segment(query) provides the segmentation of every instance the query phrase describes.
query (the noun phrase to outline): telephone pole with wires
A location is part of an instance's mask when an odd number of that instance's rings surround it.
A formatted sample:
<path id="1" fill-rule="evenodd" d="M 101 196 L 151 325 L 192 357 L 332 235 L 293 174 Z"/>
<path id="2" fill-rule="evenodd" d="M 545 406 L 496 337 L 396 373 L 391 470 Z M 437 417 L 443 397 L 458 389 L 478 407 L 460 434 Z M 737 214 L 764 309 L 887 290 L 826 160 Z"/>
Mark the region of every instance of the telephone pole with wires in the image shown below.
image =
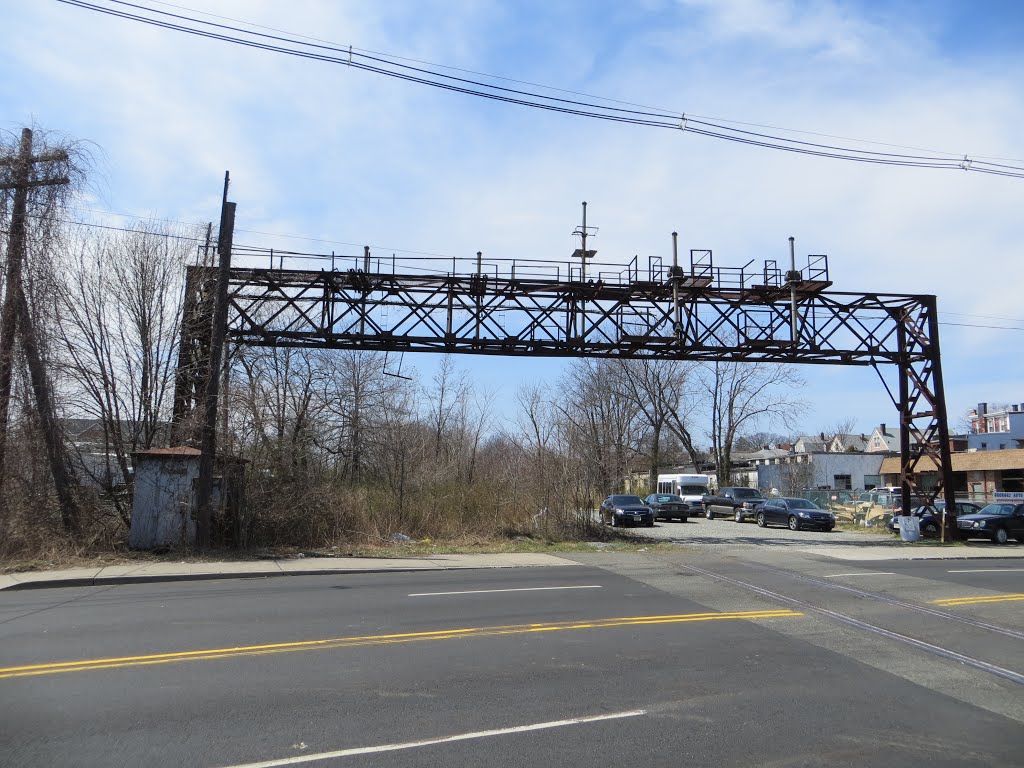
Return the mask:
<path id="1" fill-rule="evenodd" d="M 51 390 L 40 350 L 32 316 L 23 287 L 23 274 L 27 248 L 27 226 L 29 194 L 32 189 L 67 185 L 71 180 L 66 176 L 47 175 L 48 165 L 68 162 L 68 152 L 60 149 L 33 155 L 33 131 L 23 128 L 17 155 L 0 159 L 0 168 L 9 169 L 9 181 L 0 184 L 0 191 L 14 191 L 8 239 L 5 292 L 0 321 L 0 486 L 5 478 L 15 340 L 20 337 L 30 376 L 39 420 L 61 510 L 62 524 L 68 532 L 78 532 L 80 524 L 79 508 L 72 487 L 75 483 L 75 475 L 62 442 Z M 4 504 L 5 496 L 0 488 L 0 505 Z"/>

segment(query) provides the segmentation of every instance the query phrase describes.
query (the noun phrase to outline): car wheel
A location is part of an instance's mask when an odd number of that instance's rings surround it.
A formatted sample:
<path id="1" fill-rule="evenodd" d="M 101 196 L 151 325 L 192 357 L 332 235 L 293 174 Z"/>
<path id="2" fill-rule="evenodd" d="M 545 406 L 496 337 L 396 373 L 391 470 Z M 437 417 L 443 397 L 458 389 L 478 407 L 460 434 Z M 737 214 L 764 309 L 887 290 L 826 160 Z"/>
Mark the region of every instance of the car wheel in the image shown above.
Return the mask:
<path id="1" fill-rule="evenodd" d="M 765 516 L 763 512 L 758 512 L 756 518 L 756 523 L 758 526 L 763 528 L 767 526 L 766 520 Z"/>
<path id="2" fill-rule="evenodd" d="M 654 527 L 655 524 L 653 520 L 646 524 L 646 527 Z"/>
<path id="3" fill-rule="evenodd" d="M 834 526 L 829 526 L 825 528 L 825 532 L 832 532 L 834 528 Z"/>
<path id="4" fill-rule="evenodd" d="M 938 533 L 938 529 L 936 525 L 932 524 L 928 524 L 922 528 L 922 534 L 926 536 L 936 536 Z"/>
<path id="5" fill-rule="evenodd" d="M 800 530 L 800 523 L 797 517 L 791 515 L 788 520 L 788 526 L 790 530 L 795 531 Z"/>
<path id="6" fill-rule="evenodd" d="M 1008 531 L 1004 528 L 1000 527 L 995 530 L 992 535 L 992 541 L 997 544 L 1002 545 L 1007 543 L 1009 538 Z"/>
<path id="7" fill-rule="evenodd" d="M 742 512 L 738 511 L 735 514 L 734 518 L 736 523 L 742 523 L 744 520 Z"/>
<path id="8" fill-rule="evenodd" d="M 705 516 L 707 520 L 711 520 L 715 517 L 713 513 L 709 508 L 705 507 Z"/>

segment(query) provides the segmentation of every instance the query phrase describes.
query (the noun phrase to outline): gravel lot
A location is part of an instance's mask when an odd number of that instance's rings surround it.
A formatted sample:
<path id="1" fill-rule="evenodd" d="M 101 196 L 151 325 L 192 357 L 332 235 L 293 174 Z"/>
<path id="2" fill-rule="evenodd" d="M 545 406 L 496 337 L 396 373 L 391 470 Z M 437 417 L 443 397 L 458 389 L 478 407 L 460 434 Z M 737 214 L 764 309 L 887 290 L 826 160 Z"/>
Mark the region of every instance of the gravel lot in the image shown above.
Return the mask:
<path id="1" fill-rule="evenodd" d="M 818 544 L 833 546 L 848 544 L 898 545 L 899 540 L 896 536 L 873 533 L 856 533 L 840 531 L 825 532 L 809 530 L 794 532 L 782 527 L 759 528 L 753 521 L 740 524 L 728 519 L 708 520 L 702 517 L 690 518 L 686 523 L 658 521 L 653 528 L 639 527 L 626 529 L 633 533 L 659 540 L 690 545 L 742 545 L 779 548 L 790 547 L 806 548 Z"/>

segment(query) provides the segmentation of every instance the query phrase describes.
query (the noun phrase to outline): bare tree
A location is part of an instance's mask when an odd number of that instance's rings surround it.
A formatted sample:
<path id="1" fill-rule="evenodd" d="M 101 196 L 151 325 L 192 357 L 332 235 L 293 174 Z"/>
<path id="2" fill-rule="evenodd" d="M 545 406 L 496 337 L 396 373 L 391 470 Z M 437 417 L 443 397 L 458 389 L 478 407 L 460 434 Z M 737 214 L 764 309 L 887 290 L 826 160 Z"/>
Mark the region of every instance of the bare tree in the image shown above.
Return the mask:
<path id="1" fill-rule="evenodd" d="M 662 462 L 662 450 L 665 433 L 677 437 L 693 463 L 697 463 L 697 453 L 690 430 L 690 414 L 697 400 L 689 390 L 694 364 L 680 361 L 666 360 L 635 359 L 614 361 L 613 370 L 617 373 L 614 382 L 623 394 L 644 417 L 648 430 L 648 488 L 652 491 L 656 489 L 658 472 Z"/>
<path id="2" fill-rule="evenodd" d="M 708 432 L 715 460 L 719 483 L 729 485 L 732 466 L 732 451 L 739 434 L 764 422 L 791 425 L 806 409 L 806 402 L 789 391 L 802 386 L 802 379 L 790 368 L 779 364 L 734 362 L 714 362 L 704 366 L 699 377 L 709 405 L 710 424 Z"/>
<path id="3" fill-rule="evenodd" d="M 814 476 L 814 470 L 810 461 L 800 459 L 807 459 L 807 457 L 796 456 L 786 463 L 778 465 L 782 495 L 791 496 L 797 496 L 803 493 L 813 484 Z"/>
<path id="4" fill-rule="evenodd" d="M 617 385 L 617 369 L 612 361 L 579 360 L 570 365 L 559 385 L 560 396 L 556 405 L 562 418 L 564 439 L 568 451 L 580 459 L 579 478 L 586 496 L 592 501 L 598 496 L 620 488 L 632 462 L 646 438 L 649 429 L 636 402 L 624 396 Z"/>
<path id="5" fill-rule="evenodd" d="M 35 403 L 34 414 L 39 423 L 65 530 L 74 534 L 80 531 L 80 506 L 75 490 L 77 479 L 61 437 L 47 352 L 47 331 L 37 323 L 41 312 L 38 302 L 40 291 L 33 291 L 32 274 L 46 273 L 60 216 L 67 203 L 84 185 L 90 158 L 83 146 L 63 138 L 38 133 L 27 127 L 22 129 L 19 140 L 0 133 L 0 206 L 6 238 L 3 306 L 0 315 L 0 485 L 7 477 L 6 464 L 12 378 L 18 366 L 15 357 L 15 336 L 20 337 L 22 355 L 31 380 Z M 6 518 L 7 497 L 0 486 L 0 518 Z M 47 280 L 35 284 L 46 286 Z"/>
<path id="6" fill-rule="evenodd" d="M 445 355 L 433 379 L 431 387 L 424 390 L 424 398 L 429 403 L 428 408 L 430 423 L 433 430 L 435 447 L 438 456 L 451 457 L 453 445 L 446 441 L 446 437 L 452 434 L 452 427 L 459 421 L 460 413 L 464 408 L 469 389 L 469 383 L 465 373 L 457 369 L 454 361 L 450 355 Z"/>
<path id="7" fill-rule="evenodd" d="M 76 405 L 67 410 L 68 414 L 95 418 L 102 433 L 102 445 L 77 445 L 79 467 L 91 474 L 93 482 L 109 495 L 117 485 L 126 485 L 127 494 L 109 496 L 123 522 L 128 525 L 132 482 L 131 453 L 152 447 L 164 435 L 170 408 L 180 321 L 184 267 L 193 250 L 191 238 L 181 232 L 158 226 L 138 225 L 126 233 L 115 235 L 88 234 L 75 239 L 55 280 L 54 315 L 63 319 L 54 329 L 60 345 L 65 400 Z"/>
<path id="8" fill-rule="evenodd" d="M 238 422 L 235 426 L 250 456 L 282 476 L 305 470 L 310 466 L 318 436 L 326 426 L 323 416 L 327 409 L 327 394 L 332 382 L 331 372 L 323 363 L 321 352 L 284 347 L 271 349 L 245 350 L 237 356 L 238 374 L 232 396 Z"/>
<path id="9" fill-rule="evenodd" d="M 746 432 L 737 437 L 734 449 L 738 451 L 742 451 L 755 452 L 771 445 L 779 445 L 791 441 L 786 435 L 770 431 L 755 430 L 755 431 Z"/>
<path id="10" fill-rule="evenodd" d="M 845 451 L 853 447 L 849 442 L 851 435 L 854 435 L 856 420 L 848 417 L 838 420 L 821 431 L 820 435 L 826 451 L 831 451 L 835 443 L 839 451 Z"/>
<path id="11" fill-rule="evenodd" d="M 379 441 L 380 433 L 378 428 L 387 412 L 391 409 L 404 381 L 385 375 L 384 360 L 380 354 L 349 350 L 333 354 L 324 361 L 331 367 L 333 382 L 333 390 L 326 403 L 327 410 L 333 415 L 334 428 L 320 435 L 321 449 L 340 458 L 342 477 L 356 484 L 363 480 L 373 446 Z"/>

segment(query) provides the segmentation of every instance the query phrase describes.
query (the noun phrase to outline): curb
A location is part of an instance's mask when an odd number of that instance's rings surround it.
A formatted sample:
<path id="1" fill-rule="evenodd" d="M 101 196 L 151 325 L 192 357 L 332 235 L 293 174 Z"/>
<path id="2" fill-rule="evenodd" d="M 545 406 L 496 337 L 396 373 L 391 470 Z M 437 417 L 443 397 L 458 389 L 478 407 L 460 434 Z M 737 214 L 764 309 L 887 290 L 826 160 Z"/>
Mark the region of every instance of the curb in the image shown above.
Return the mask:
<path id="1" fill-rule="evenodd" d="M 506 565 L 495 565 L 491 566 L 463 566 L 459 567 L 445 566 L 410 568 L 328 569 L 264 572 L 210 573 L 131 576 L 122 576 L 41 580 L 15 583 L 0 589 L 1 592 L 72 587 L 108 586 L 138 583 L 161 583 L 242 579 L 249 580 L 297 576 L 336 575 L 454 571 L 487 570 L 530 566 Z"/>

